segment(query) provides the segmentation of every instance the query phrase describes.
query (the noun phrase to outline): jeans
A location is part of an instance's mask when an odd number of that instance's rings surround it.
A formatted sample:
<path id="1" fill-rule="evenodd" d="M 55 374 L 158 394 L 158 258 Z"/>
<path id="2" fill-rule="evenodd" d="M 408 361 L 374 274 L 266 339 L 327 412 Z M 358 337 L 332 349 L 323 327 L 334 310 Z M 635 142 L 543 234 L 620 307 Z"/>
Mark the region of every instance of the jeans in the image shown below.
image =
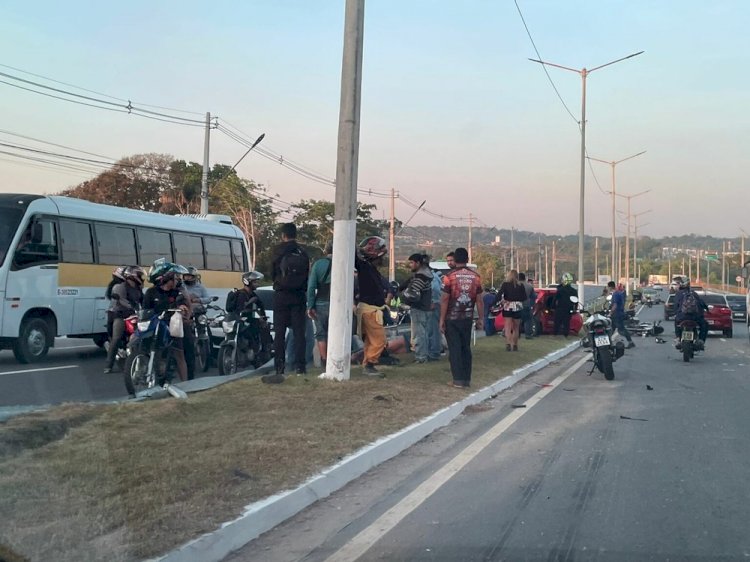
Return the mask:
<path id="1" fill-rule="evenodd" d="M 442 349 L 442 343 L 441 334 L 439 326 L 440 306 L 438 303 L 435 308 L 429 312 L 428 327 L 428 332 L 427 336 L 428 340 L 428 349 L 427 354 L 429 359 L 439 359 Z"/>
<path id="2" fill-rule="evenodd" d="M 294 339 L 293 354 L 291 358 L 295 368 L 304 371 L 306 367 L 305 353 L 306 339 L 306 307 L 303 297 L 296 301 L 275 299 L 274 304 L 274 361 L 276 373 L 285 373 L 286 334 L 288 327 L 293 331 Z"/>
<path id="3" fill-rule="evenodd" d="M 524 333 L 526 338 L 532 338 L 533 320 L 532 309 L 529 307 L 524 307 L 521 312 L 521 331 Z"/>
<path id="4" fill-rule="evenodd" d="M 616 314 L 613 319 L 613 321 L 615 328 L 621 335 L 625 337 L 628 342 L 632 342 L 632 338 L 631 335 L 625 326 L 625 314 Z"/>
<path id="5" fill-rule="evenodd" d="M 446 324 L 445 333 L 448 345 L 449 360 L 454 384 L 462 385 L 467 387 L 470 385 L 472 366 L 471 337 L 473 320 L 469 319 L 463 320 L 446 320 Z"/>
<path id="6" fill-rule="evenodd" d="M 412 343 L 416 361 L 425 361 L 428 357 L 429 342 L 427 338 L 429 318 L 432 312 L 412 308 L 410 312 L 413 337 Z"/>

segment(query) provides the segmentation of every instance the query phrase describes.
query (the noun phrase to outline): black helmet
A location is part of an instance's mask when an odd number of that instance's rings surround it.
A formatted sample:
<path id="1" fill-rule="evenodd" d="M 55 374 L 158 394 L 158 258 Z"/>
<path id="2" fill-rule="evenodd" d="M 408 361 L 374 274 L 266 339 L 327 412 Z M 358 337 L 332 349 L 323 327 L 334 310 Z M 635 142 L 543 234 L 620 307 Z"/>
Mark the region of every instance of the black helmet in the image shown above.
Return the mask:
<path id="1" fill-rule="evenodd" d="M 244 285 L 249 287 L 254 285 L 257 282 L 263 279 L 264 275 L 260 272 L 256 271 L 250 271 L 242 274 L 242 281 Z"/>
<path id="2" fill-rule="evenodd" d="M 359 245 L 360 252 L 363 258 L 370 261 L 383 257 L 387 252 L 387 243 L 382 237 L 376 236 L 371 236 L 364 239 Z"/>

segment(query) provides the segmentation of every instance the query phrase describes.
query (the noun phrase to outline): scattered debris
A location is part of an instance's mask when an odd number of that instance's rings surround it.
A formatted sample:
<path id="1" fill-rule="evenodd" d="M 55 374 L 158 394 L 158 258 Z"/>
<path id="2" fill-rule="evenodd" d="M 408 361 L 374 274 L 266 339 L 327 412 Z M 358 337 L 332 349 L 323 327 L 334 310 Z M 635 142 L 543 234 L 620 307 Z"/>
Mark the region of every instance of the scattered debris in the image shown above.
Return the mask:
<path id="1" fill-rule="evenodd" d="M 535 385 L 541 388 L 552 387 L 553 385 L 549 383 L 542 384 L 534 382 Z"/>
<path id="2" fill-rule="evenodd" d="M 667 340 L 664 339 L 656 336 L 655 341 L 658 344 L 663 344 L 667 343 Z"/>
<path id="3" fill-rule="evenodd" d="M 626 420 L 637 421 L 648 421 L 647 419 L 639 418 L 635 418 L 627 416 L 620 415 L 620 419 Z"/>
<path id="4" fill-rule="evenodd" d="M 646 386 L 647 390 L 652 391 L 650 390 L 654 390 L 655 389 L 651 386 L 647 384 Z"/>
<path id="5" fill-rule="evenodd" d="M 492 406 L 482 403 L 480 404 L 476 404 L 467 406 L 464 410 L 463 413 L 466 415 L 484 412 L 492 410 Z"/>
<path id="6" fill-rule="evenodd" d="M 565 388 L 561 389 L 564 391 L 568 391 L 571 392 L 576 390 L 576 388 Z"/>
<path id="7" fill-rule="evenodd" d="M 524 404 L 511 404 L 511 407 L 514 408 L 525 408 L 528 407 Z"/>
<path id="8" fill-rule="evenodd" d="M 249 474 L 240 469 L 235 468 L 233 472 L 234 476 L 235 476 L 243 480 L 248 480 L 252 478 Z"/>

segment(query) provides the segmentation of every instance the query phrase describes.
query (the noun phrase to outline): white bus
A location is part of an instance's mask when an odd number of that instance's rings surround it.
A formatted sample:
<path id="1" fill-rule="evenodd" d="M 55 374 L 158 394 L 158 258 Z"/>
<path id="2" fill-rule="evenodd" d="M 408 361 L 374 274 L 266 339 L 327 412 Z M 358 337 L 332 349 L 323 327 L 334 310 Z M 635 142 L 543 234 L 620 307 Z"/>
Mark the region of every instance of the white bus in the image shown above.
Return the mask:
<path id="1" fill-rule="evenodd" d="M 198 268 L 209 293 L 224 299 L 231 288 L 239 286 L 241 273 L 248 270 L 247 244 L 243 235 L 227 216 L 211 215 L 201 218 L 173 216 L 92 203 L 78 199 L 56 196 L 0 194 L 0 349 L 12 349 L 17 360 L 25 364 L 45 357 L 56 336 L 93 339 L 101 347 L 106 339 L 106 311 L 109 305 L 103 296 L 114 267 L 120 265 L 139 265 L 147 267 L 161 257 L 179 264 Z"/>

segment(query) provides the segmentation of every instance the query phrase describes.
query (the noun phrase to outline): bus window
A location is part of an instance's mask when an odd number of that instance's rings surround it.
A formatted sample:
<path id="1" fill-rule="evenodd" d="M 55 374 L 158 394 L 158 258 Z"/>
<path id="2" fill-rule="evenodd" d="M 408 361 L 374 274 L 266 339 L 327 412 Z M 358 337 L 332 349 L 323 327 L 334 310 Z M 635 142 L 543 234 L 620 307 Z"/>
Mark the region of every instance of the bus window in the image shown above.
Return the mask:
<path id="1" fill-rule="evenodd" d="M 0 210 L 0 266 L 4 263 L 6 254 L 13 255 L 10 251 L 10 247 L 24 213 L 23 209 L 8 207 L 2 207 Z"/>
<path id="2" fill-rule="evenodd" d="M 62 258 L 64 262 L 69 263 L 94 264 L 93 244 L 91 229 L 91 225 L 87 222 L 76 221 L 67 219 L 60 219 L 60 233 L 62 249 Z"/>
<path id="3" fill-rule="evenodd" d="M 137 260 L 136 256 L 135 233 L 133 228 L 106 224 L 97 223 L 95 226 L 96 236 L 98 247 L 98 263 L 114 265 L 131 265 L 136 264 Z"/>
<path id="4" fill-rule="evenodd" d="M 203 250 L 202 239 L 200 236 L 196 236 L 181 234 L 173 234 L 175 261 L 182 265 L 191 265 L 199 269 L 204 269 L 205 267 L 203 256 Z"/>
<path id="5" fill-rule="evenodd" d="M 140 265 L 145 266 L 151 266 L 156 259 L 165 258 L 170 262 L 173 260 L 170 234 L 166 232 L 142 228 L 138 228 L 138 239 L 140 250 Z"/>
<path id="6" fill-rule="evenodd" d="M 224 271 L 232 271 L 231 245 L 229 240 L 210 237 L 206 236 L 204 240 L 207 261 L 206 266 L 207 270 Z"/>
<path id="7" fill-rule="evenodd" d="M 56 263 L 58 260 L 58 251 L 56 231 L 54 220 L 45 218 L 36 218 L 29 223 L 17 247 L 14 258 L 14 264 L 18 269 L 47 263 Z"/>
<path id="8" fill-rule="evenodd" d="M 243 250 L 243 246 L 240 240 L 235 239 L 231 241 L 232 253 L 232 269 L 235 271 L 239 271 L 243 272 L 247 271 L 247 266 L 245 260 L 245 254 Z"/>

